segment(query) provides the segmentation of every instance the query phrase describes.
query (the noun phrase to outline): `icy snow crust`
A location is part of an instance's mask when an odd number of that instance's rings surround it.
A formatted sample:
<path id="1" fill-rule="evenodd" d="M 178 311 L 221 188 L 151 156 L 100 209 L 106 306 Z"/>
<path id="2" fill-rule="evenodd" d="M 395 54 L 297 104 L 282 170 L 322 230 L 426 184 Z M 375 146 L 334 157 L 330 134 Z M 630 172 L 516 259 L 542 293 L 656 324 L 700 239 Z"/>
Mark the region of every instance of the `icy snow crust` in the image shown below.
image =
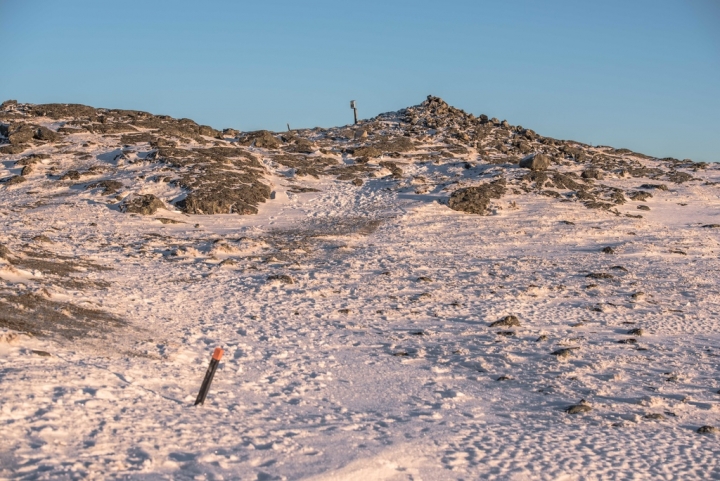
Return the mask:
<path id="1" fill-rule="evenodd" d="M 2 155 L 0 200 L 0 477 L 15 479 L 348 479 L 352 480 L 535 479 L 720 479 L 718 434 L 696 432 L 702 426 L 720 426 L 719 319 L 720 188 L 719 168 L 572 143 L 575 153 L 563 153 L 556 145 L 528 141 L 533 149 L 555 155 L 548 176 L 563 172 L 588 189 L 556 189 L 560 197 L 548 193 L 519 166 L 513 139 L 526 130 L 483 119 L 476 124 L 488 132 L 476 135 L 443 122 L 449 106 L 428 101 L 420 106 L 367 121 L 359 127 L 295 132 L 292 140 L 276 135 L 208 132 L 176 141 L 174 148 L 233 147 L 256 158 L 254 180 L 268 186 L 268 198 L 243 197 L 243 208 L 212 216 L 183 212 L 182 201 L 198 184 L 155 180 L 160 174 L 179 177 L 200 168 L 160 160 L 158 139 L 126 145 L 117 133 L 77 132 L 52 141 L 21 139 L 20 148 Z M 506 183 L 505 195 L 490 199 L 484 216 L 455 211 L 446 206 L 453 191 L 501 179 Z M 214 347 L 226 349 L 205 406 L 192 406 Z M 123 211 L 126 196 L 153 194 L 167 206 L 148 216 Z M 414 144 L 390 153 L 353 150 L 396 140 L 376 137 L 405 128 Z M 6 108 L 5 124 L 27 121 L 29 105 Z M 56 131 L 71 120 L 34 115 L 32 122 Z M 643 184 L 660 184 L 645 201 L 626 198 Z M 22 159 L 38 159 L 24 182 L 7 183 L 20 173 Z M 123 183 L 111 194 L 86 185 L 105 179 Z M 594 158 L 604 179 L 581 179 Z M 313 150 L 302 160 L 277 160 L 290 150 Z M 61 178 L 69 169 L 89 173 L 79 179 Z M 489 325 L 510 315 L 519 321 L 496 327 Z M 681 171 L 692 180 L 666 180 Z M 495 149 L 505 133 L 507 152 Z"/>

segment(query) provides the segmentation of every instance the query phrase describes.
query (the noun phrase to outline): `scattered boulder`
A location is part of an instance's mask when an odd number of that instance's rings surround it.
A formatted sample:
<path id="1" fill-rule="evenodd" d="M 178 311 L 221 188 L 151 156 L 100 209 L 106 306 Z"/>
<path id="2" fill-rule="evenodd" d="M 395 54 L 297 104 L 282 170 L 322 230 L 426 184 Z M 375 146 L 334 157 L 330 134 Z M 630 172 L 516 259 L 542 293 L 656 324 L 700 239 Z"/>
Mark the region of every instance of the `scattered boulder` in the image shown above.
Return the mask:
<path id="1" fill-rule="evenodd" d="M 719 428 L 712 426 L 707 425 L 700 427 L 697 431 L 697 433 L 704 434 L 720 434 L 720 428 Z"/>
<path id="2" fill-rule="evenodd" d="M 81 173 L 76 170 L 70 170 L 63 174 L 60 178 L 60 180 L 79 180 L 81 177 Z"/>
<path id="3" fill-rule="evenodd" d="M 571 414 L 577 414 L 584 413 L 592 411 L 592 407 L 585 400 L 581 400 L 578 404 L 569 406 L 565 410 L 566 413 Z"/>
<path id="4" fill-rule="evenodd" d="M 448 205 L 453 210 L 471 213 L 481 215 L 488 215 L 491 199 L 500 199 L 506 192 L 506 186 L 504 178 L 489 183 L 474 187 L 469 187 L 458 189 L 451 194 Z"/>
<path id="5" fill-rule="evenodd" d="M 284 284 L 291 285 L 289 284 L 294 284 L 294 281 L 292 277 L 288 275 L 284 274 L 272 274 L 274 275 L 269 275 L 267 278 L 268 281 L 278 281 Z"/>
<path id="6" fill-rule="evenodd" d="M 11 251 L 5 246 L 6 245 L 0 244 L 0 258 L 4 259 L 9 261 L 12 256 L 12 255 Z"/>
<path id="7" fill-rule="evenodd" d="M 604 175 L 600 170 L 596 169 L 589 169 L 582 172 L 581 177 L 584 179 L 591 179 L 600 180 L 604 179 Z"/>
<path id="8" fill-rule="evenodd" d="M 627 334 L 637 336 L 641 336 L 644 334 L 644 330 L 640 328 L 635 328 L 628 331 Z"/>
<path id="9" fill-rule="evenodd" d="M 225 128 L 227 129 L 223 129 L 222 134 L 223 138 L 235 138 L 239 136 L 239 132 L 235 129 L 229 128 Z"/>
<path id="10" fill-rule="evenodd" d="M 240 185 L 233 188 L 218 184 L 210 184 L 188 194 L 185 198 L 175 204 L 187 214 L 201 214 L 205 215 L 234 213 L 242 215 L 256 214 L 259 210 L 254 206 L 270 198 L 272 188 L 258 181 L 256 181 L 249 185 Z"/>
<path id="11" fill-rule="evenodd" d="M 574 351 L 579 349 L 579 347 L 571 347 L 567 348 L 563 348 L 556 350 L 550 354 L 559 358 L 568 358 L 572 353 Z"/>
<path id="12" fill-rule="evenodd" d="M 639 191 L 635 191 L 628 194 L 631 199 L 637 201 L 645 201 L 648 199 L 654 197 L 649 192 Z"/>
<path id="13" fill-rule="evenodd" d="M 367 146 L 365 147 L 361 147 L 353 150 L 352 154 L 357 157 L 361 157 L 374 158 L 379 157 L 383 154 L 382 150 L 372 146 Z"/>
<path id="14" fill-rule="evenodd" d="M 639 188 L 644 189 L 655 189 L 665 191 L 669 190 L 668 189 L 667 185 L 663 184 L 643 184 L 639 186 Z"/>
<path id="15" fill-rule="evenodd" d="M 664 420 L 666 419 L 664 415 L 659 413 L 650 413 L 643 416 L 645 419 L 652 420 Z"/>
<path id="16" fill-rule="evenodd" d="M 521 325 L 519 320 L 516 316 L 512 315 L 508 315 L 497 321 L 492 322 L 488 327 L 518 327 Z"/>
<path id="17" fill-rule="evenodd" d="M 54 243 L 48 236 L 44 235 L 37 235 L 32 238 L 33 241 L 43 243 L 50 243 L 50 244 Z"/>
<path id="18" fill-rule="evenodd" d="M 614 254 L 616 250 L 609 246 L 605 247 L 600 251 L 606 254 Z"/>
<path id="19" fill-rule="evenodd" d="M 397 179 L 402 178 L 403 170 L 394 162 L 388 161 L 384 161 L 379 163 L 381 166 L 390 170 L 392 178 Z"/>
<path id="20" fill-rule="evenodd" d="M 11 99 L 11 100 L 4 101 L 0 106 L 0 110 L 5 111 L 9 110 L 13 110 L 18 104 L 17 100 L 15 100 Z"/>
<path id="21" fill-rule="evenodd" d="M 588 274 L 585 276 L 586 278 L 597 279 L 613 279 L 614 277 L 613 275 L 606 273 L 601 273 L 603 272 L 599 273 L 592 273 Z"/>
<path id="22" fill-rule="evenodd" d="M 34 138 L 40 140 L 54 142 L 58 140 L 59 136 L 57 133 L 45 127 L 40 126 L 34 133 Z"/>
<path id="23" fill-rule="evenodd" d="M 669 181 L 680 184 L 694 179 L 691 175 L 684 172 L 674 171 L 666 175 L 666 177 Z"/>
<path id="24" fill-rule="evenodd" d="M 240 145 L 253 145 L 258 148 L 275 149 L 280 146 L 280 141 L 274 137 L 272 133 L 266 130 L 259 130 L 261 131 L 250 132 L 241 137 L 239 141 Z"/>
<path id="25" fill-rule="evenodd" d="M 11 127 L 8 132 L 7 136 L 10 144 L 15 146 L 26 143 L 32 140 L 35 135 L 36 127 L 32 125 L 28 124 L 22 124 L 15 127 Z"/>
<path id="26" fill-rule="evenodd" d="M 199 127 L 198 125 L 198 134 L 204 136 L 218 138 L 222 138 L 222 133 L 216 130 L 209 126 L 204 125 L 200 125 Z"/>
<path id="27" fill-rule="evenodd" d="M 9 186 L 16 185 L 22 183 L 26 181 L 25 177 L 21 175 L 15 175 L 4 181 L 4 185 Z"/>
<path id="28" fill-rule="evenodd" d="M 121 208 L 125 213 L 134 213 L 142 215 L 152 215 L 156 213 L 158 209 L 166 208 L 164 204 L 159 198 L 152 194 L 147 194 L 143 195 L 131 195 L 126 198 Z"/>
<path id="29" fill-rule="evenodd" d="M 521 159 L 519 163 L 519 167 L 529 169 L 535 171 L 539 171 L 546 170 L 551 164 L 551 158 L 544 154 L 531 154 Z"/>
<path id="30" fill-rule="evenodd" d="M 87 185 L 86 189 L 101 188 L 104 195 L 111 195 L 116 193 L 125 186 L 121 182 L 113 180 L 102 180 L 104 181 L 95 182 Z"/>

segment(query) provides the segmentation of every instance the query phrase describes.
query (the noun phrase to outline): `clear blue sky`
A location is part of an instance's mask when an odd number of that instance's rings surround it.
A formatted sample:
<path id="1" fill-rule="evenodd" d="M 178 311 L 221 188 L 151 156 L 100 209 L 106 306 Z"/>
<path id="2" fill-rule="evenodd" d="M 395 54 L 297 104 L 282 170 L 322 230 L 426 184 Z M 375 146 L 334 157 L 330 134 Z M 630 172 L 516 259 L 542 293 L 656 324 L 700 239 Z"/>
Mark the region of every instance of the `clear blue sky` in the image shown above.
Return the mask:
<path id="1" fill-rule="evenodd" d="M 184 1 L 120 0 L 64 1 L 0 0 L 0 98 L 36 103 L 63 102 L 142 110 L 188 118 L 219 128 L 284 130 L 287 121 L 293 128 L 343 125 L 351 122 L 350 99 L 357 100 L 361 118 L 419 103 L 429 94 L 441 96 L 452 105 L 476 114 L 483 113 L 534 129 L 543 135 L 633 149 L 653 155 L 720 161 L 720 0 L 648 0 L 380 1 Z"/>

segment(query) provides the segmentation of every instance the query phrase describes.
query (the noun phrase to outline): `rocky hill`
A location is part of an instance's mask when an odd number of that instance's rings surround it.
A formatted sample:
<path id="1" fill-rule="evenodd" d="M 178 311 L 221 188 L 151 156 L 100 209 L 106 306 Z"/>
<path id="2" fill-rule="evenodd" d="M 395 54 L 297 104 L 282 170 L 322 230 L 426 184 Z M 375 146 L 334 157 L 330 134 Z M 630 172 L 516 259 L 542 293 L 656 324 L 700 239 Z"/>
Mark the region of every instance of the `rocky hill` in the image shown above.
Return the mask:
<path id="1" fill-rule="evenodd" d="M 219 130 L 186 119 L 77 105 L 3 103 L 0 109 L 0 383 L 0 478 L 14 479 L 577 479 L 697 479 L 718 478 L 720 415 L 720 321 L 720 170 L 717 164 L 654 158 L 630 151 L 549 138 L 508 122 L 467 114 L 431 96 L 421 104 L 344 127 L 283 132 Z M 204 406 L 192 406 L 212 353 L 219 346 L 226 349 Z"/>
<path id="2" fill-rule="evenodd" d="M 125 213 L 153 214 L 161 206 L 191 214 L 255 214 L 259 205 L 271 199 L 274 175 L 286 178 L 297 193 L 312 187 L 303 186 L 304 177 L 328 177 L 360 186 L 369 179 L 381 179 L 392 186 L 411 187 L 416 195 L 433 195 L 453 209 L 478 214 L 490 214 L 505 193 L 547 196 L 549 201 L 581 203 L 589 208 L 605 210 L 619 215 L 618 207 L 630 202 L 642 211 L 644 200 L 667 190 L 669 185 L 698 181 L 695 174 L 708 164 L 670 158 L 658 159 L 631 151 L 543 137 L 532 130 L 482 115 L 477 117 L 448 105 L 441 99 L 430 96 L 420 105 L 381 115 L 351 127 L 306 129 L 277 133 L 267 131 L 241 132 L 233 129 L 217 130 L 191 121 L 143 112 L 60 104 L 35 105 L 6 101 L 0 107 L 0 157 L 7 168 L 0 182 L 9 189 L 35 190 L 39 188 L 66 189 L 70 194 L 88 192 L 101 202 L 118 205 Z"/>

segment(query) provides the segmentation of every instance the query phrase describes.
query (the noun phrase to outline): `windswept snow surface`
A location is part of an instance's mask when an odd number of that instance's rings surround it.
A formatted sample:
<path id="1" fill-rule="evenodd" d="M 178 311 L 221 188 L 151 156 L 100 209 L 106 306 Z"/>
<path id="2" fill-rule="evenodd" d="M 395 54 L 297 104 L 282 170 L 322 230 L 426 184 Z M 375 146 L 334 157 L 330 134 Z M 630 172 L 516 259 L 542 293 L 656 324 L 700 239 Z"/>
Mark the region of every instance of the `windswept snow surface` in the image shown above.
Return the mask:
<path id="1" fill-rule="evenodd" d="M 517 180 L 526 173 L 513 161 L 489 163 L 474 150 L 413 160 L 413 152 L 385 161 L 352 160 L 340 147 L 321 154 L 332 158 L 323 168 L 358 167 L 357 176 L 300 175 L 290 160 L 257 146 L 257 142 L 280 142 L 268 133 L 247 149 L 258 163 L 217 163 L 196 175 L 222 177 L 223 169 L 258 169 L 248 179 L 266 182 L 273 192 L 256 215 L 195 215 L 162 208 L 150 216 L 121 212 L 122 198 L 58 175 L 87 160 L 82 176 L 93 177 L 92 162 L 125 162 L 111 173 L 124 187 L 162 198 L 169 209 L 188 189 L 158 177 L 175 171 L 150 157 L 149 145 L 113 152 L 120 139 L 81 131 L 65 134 L 60 147 L 28 146 L 46 157 L 4 157 L 0 175 L 25 181 L 0 185 L 0 479 L 385 480 L 467 480 L 720 479 L 720 419 L 718 365 L 720 358 L 720 170 L 716 164 L 675 163 L 691 181 L 674 171 L 622 171 L 607 160 L 606 179 L 597 193 L 578 188 L 576 197 L 541 190 L 543 180 Z M 496 175 L 509 177 L 507 194 L 489 204 L 487 217 L 454 211 L 446 205 L 450 188 L 486 181 Z M 204 406 L 192 406 L 214 348 L 226 350 Z M 652 190 L 653 195 L 639 201 L 615 197 L 612 207 L 588 209 L 582 202 L 606 201 L 613 188 Z M 576 158 L 595 153 L 654 167 L 661 161 L 586 145 Z M 554 173 L 574 170 L 577 183 L 581 182 L 578 161 L 554 160 Z M 666 175 L 681 179 L 661 189 L 646 184 Z M 193 159 L 175 165 L 176 172 L 198 168 Z M 24 158 L 36 169 L 19 176 Z"/>
<path id="2" fill-rule="evenodd" d="M 185 216 L 167 212 L 185 224 L 162 224 L 150 218 L 131 217 L 92 203 L 59 201 L 29 210 L 2 209 L 4 231 L 21 239 L 57 227 L 51 252 L 102 261 L 114 270 L 93 273 L 113 286 L 90 297 L 70 288 L 63 294 L 79 302 L 101 307 L 126 320 L 127 325 L 93 341 L 51 342 L 24 336 L 0 344 L 2 385 L 0 473 L 6 478 L 33 479 L 470 479 L 704 479 L 720 477 L 718 438 L 694 432 L 702 425 L 720 425 L 718 383 L 718 231 L 701 227 L 720 206 L 717 196 L 700 200 L 680 190 L 673 202 L 653 203 L 652 215 L 640 220 L 593 213 L 578 205 L 550 204 L 542 197 L 496 216 L 482 217 L 455 212 L 431 199 L 407 200 L 391 189 L 377 189 L 372 181 L 359 188 L 347 183 L 317 182 L 323 193 L 277 195 L 257 216 Z M 192 405 L 213 349 L 218 345 L 226 350 L 205 406 Z M 488 324 L 510 314 L 517 315 L 521 327 L 489 328 Z M 593 408 L 589 413 L 567 414 L 563 410 L 584 398 Z M 16 273 L 3 278 L 28 291 L 30 274 Z M 646 331 L 634 344 L 618 344 L 632 327 Z M 290 275 L 294 284 L 267 280 L 273 274 Z M 566 358 L 550 354 L 564 347 L 578 347 Z M 612 279 L 587 279 L 590 272 L 612 273 Z M 176 245 L 182 255 L 166 256 L 160 250 Z M 614 246 L 616 254 L 600 253 L 603 246 Z M 238 264 L 220 265 L 231 254 Z"/>

